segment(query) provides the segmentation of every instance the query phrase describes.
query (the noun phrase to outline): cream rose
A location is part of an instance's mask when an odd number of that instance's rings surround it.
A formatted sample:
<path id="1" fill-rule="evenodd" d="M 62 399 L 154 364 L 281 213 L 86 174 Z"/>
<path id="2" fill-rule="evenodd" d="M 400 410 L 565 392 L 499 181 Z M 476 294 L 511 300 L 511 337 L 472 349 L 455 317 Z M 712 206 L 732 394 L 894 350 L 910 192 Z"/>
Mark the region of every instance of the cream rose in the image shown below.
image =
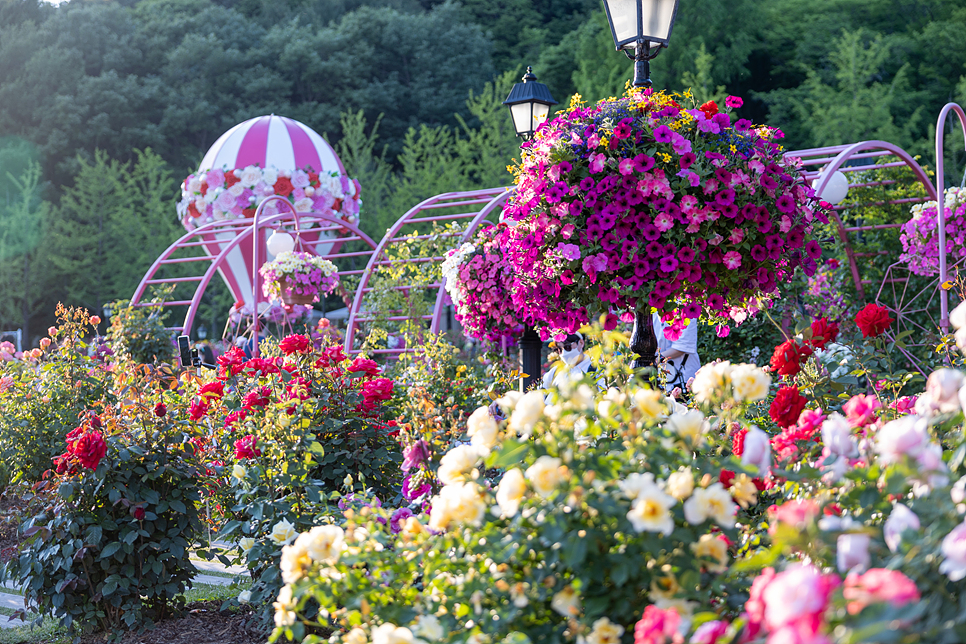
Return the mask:
<path id="1" fill-rule="evenodd" d="M 730 375 L 735 399 L 740 402 L 749 402 L 760 401 L 767 397 L 771 380 L 770 376 L 754 364 L 739 364 L 733 368 Z"/>
<path id="2" fill-rule="evenodd" d="M 272 541 L 278 545 L 282 545 L 290 543 L 298 535 L 292 523 L 285 519 L 284 519 L 275 524 L 269 536 Z"/>
<path id="3" fill-rule="evenodd" d="M 516 433 L 521 436 L 529 436 L 533 431 L 535 424 L 542 416 L 545 405 L 544 394 L 539 391 L 535 390 L 523 395 L 516 404 L 509 421 L 508 430 Z"/>
<path id="4" fill-rule="evenodd" d="M 516 515 L 527 488 L 524 476 L 519 468 L 513 468 L 504 474 L 496 490 L 496 500 L 504 516 L 511 517 Z"/>
<path id="5" fill-rule="evenodd" d="M 442 458 L 436 475 L 444 485 L 450 485 L 468 480 L 471 474 L 481 459 L 480 449 L 473 445 L 458 445 L 446 453 Z"/>
<path id="6" fill-rule="evenodd" d="M 469 417 L 467 423 L 467 432 L 471 439 L 471 444 L 488 453 L 490 449 L 494 447 L 496 443 L 498 432 L 498 426 L 495 420 L 489 412 L 488 407 L 479 407 Z"/>
<path id="7" fill-rule="evenodd" d="M 694 481 L 693 474 L 690 468 L 684 468 L 673 473 L 667 478 L 666 490 L 670 495 L 677 499 L 682 501 L 690 497 L 694 489 Z"/>
<path id="8" fill-rule="evenodd" d="M 331 563 L 337 561 L 345 547 L 345 534 L 342 527 L 331 525 L 313 527 L 308 533 L 304 533 L 296 540 L 296 544 L 304 538 L 307 551 L 313 561 Z"/>
<path id="9" fill-rule="evenodd" d="M 703 415 L 699 410 L 692 409 L 685 412 L 672 414 L 668 419 L 666 424 L 666 428 L 683 439 L 686 439 L 692 447 L 700 447 L 704 442 L 706 433 L 708 429 L 708 424 Z"/>
<path id="10" fill-rule="evenodd" d="M 699 524 L 708 519 L 712 519 L 723 527 L 733 527 L 735 523 L 735 516 L 737 508 L 730 495 L 718 481 L 706 488 L 700 488 L 694 491 L 693 495 L 684 503 L 684 512 L 686 520 L 692 524 Z"/>
<path id="11" fill-rule="evenodd" d="M 561 459 L 543 455 L 538 458 L 526 471 L 526 479 L 530 481 L 536 492 L 545 498 L 549 497 L 554 491 L 566 478 L 566 468 L 562 466 Z"/>

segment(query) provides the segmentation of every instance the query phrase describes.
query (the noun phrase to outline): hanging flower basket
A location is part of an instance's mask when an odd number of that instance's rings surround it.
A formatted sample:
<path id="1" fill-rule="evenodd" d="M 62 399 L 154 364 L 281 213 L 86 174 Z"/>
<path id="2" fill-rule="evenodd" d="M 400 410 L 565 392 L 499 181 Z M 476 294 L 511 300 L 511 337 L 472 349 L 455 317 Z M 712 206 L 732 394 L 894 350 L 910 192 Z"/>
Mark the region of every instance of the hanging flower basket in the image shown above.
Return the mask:
<path id="1" fill-rule="evenodd" d="M 309 305 L 320 300 L 319 296 L 330 292 L 338 285 L 337 268 L 333 263 L 310 253 L 290 251 L 279 254 L 275 260 L 266 263 L 258 270 L 263 279 L 263 293 L 267 298 L 281 300 L 286 307 L 297 305 Z"/>
<path id="2" fill-rule="evenodd" d="M 901 226 L 900 238 L 903 248 L 900 260 L 907 263 L 910 271 L 916 275 L 927 276 L 937 275 L 939 271 L 938 207 L 936 201 L 928 201 L 921 204 L 915 204 L 910 208 L 911 219 Z M 946 253 L 951 256 L 951 264 L 966 256 L 966 189 L 953 187 L 946 190 L 944 196 L 944 204 L 946 219 Z"/>
<path id="3" fill-rule="evenodd" d="M 519 334 L 522 330 L 522 324 L 514 316 L 512 309 L 507 306 L 515 276 L 500 247 L 500 239 L 508 226 L 501 224 L 480 229 L 472 242 L 465 243 L 459 248 L 448 251 L 442 266 L 442 273 L 446 280 L 446 289 L 456 309 L 456 317 L 468 336 L 483 340 L 497 341 L 502 338 Z"/>
<path id="4" fill-rule="evenodd" d="M 804 180 L 796 160 L 784 159 L 780 131 L 742 119 L 732 124 L 730 109 L 742 106 L 740 98 L 728 97 L 724 113 L 714 104 L 681 106 L 691 98 L 634 90 L 627 96 L 586 107 L 574 105 L 540 128 L 533 141 L 525 145 L 517 173 L 516 191 L 505 213 L 520 224 L 505 231 L 501 246 L 517 276 L 511 297 L 517 318 L 561 332 L 571 332 L 600 315 L 615 311 L 626 321 L 654 309 L 672 324 L 665 333 L 670 339 L 682 331 L 689 318 L 700 317 L 725 333 L 731 320 L 743 320 L 800 267 L 811 276 L 822 248 L 811 236 L 815 221 L 827 222 L 827 213 Z"/>

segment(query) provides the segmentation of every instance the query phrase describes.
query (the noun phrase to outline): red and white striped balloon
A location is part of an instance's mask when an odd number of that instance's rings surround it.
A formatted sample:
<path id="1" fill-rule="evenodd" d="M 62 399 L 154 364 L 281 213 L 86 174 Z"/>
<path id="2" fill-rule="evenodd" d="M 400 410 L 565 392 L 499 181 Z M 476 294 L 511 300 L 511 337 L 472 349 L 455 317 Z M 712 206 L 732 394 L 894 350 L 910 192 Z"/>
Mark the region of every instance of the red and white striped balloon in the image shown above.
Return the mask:
<path id="1" fill-rule="evenodd" d="M 235 126 L 222 135 L 207 152 L 199 167 L 200 171 L 225 168 L 239 169 L 254 165 L 264 168 L 273 166 L 281 170 L 292 170 L 309 167 L 316 172 L 329 172 L 334 171 L 345 174 L 344 167 L 332 147 L 316 132 L 301 122 L 281 116 L 271 115 L 253 118 Z"/>
<path id="2" fill-rule="evenodd" d="M 218 138 L 205 155 L 199 167 L 198 175 L 211 170 L 241 170 L 253 166 L 263 169 L 272 168 L 286 174 L 299 170 L 310 170 L 325 176 L 335 173 L 345 176 L 344 167 L 334 150 L 319 134 L 301 122 L 281 116 L 272 115 L 253 118 L 235 126 Z M 246 239 L 230 251 L 219 272 L 237 301 L 253 302 L 253 247 L 251 239 Z M 203 247 L 208 254 L 217 255 L 225 243 L 234 238 L 233 232 L 217 232 L 205 236 L 206 243 Z M 308 249 L 323 255 L 333 250 L 333 241 L 320 241 L 318 233 L 303 235 L 303 240 L 310 243 Z M 188 216 L 183 211 L 182 220 L 188 231 L 205 222 Z M 186 198 L 178 207 L 184 211 L 190 201 Z M 270 258 L 265 248 L 260 248 L 260 254 Z M 358 187 L 355 183 L 355 198 L 358 202 Z M 266 212 L 277 212 L 272 206 Z"/>

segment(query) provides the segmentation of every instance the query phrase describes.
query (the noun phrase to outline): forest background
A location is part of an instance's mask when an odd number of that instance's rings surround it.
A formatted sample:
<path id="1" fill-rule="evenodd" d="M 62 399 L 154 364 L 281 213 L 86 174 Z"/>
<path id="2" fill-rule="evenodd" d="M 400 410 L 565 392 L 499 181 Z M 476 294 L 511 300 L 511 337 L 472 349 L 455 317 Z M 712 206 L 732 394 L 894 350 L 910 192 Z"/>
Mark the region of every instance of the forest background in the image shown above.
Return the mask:
<path id="1" fill-rule="evenodd" d="M 174 207 L 180 185 L 220 134 L 245 119 L 270 113 L 293 117 L 314 128 L 335 145 L 349 173 L 362 183 L 362 228 L 375 238 L 417 201 L 444 191 L 508 185 L 506 166 L 519 149 L 502 101 L 527 64 L 564 106 L 575 91 L 589 101 L 620 94 L 632 73 L 631 61 L 616 53 L 599 0 L 171 0 L 74 0 L 55 6 L 35 0 L 0 0 L 0 329 L 22 328 L 32 346 L 51 321 L 57 301 L 98 311 L 113 300 L 130 297 L 149 264 L 182 232 Z M 670 46 L 651 65 L 655 86 L 677 91 L 690 87 L 701 102 L 730 94 L 744 97 L 743 117 L 781 127 L 789 150 L 879 138 L 896 143 L 931 165 L 936 114 L 948 100 L 966 102 L 966 6 L 955 0 L 681 0 Z M 209 292 L 201 319 L 222 320 L 231 299 L 220 285 Z M 949 180 L 960 183 L 963 153 L 947 158 Z M 948 149 L 963 149 L 962 135 L 947 125 Z"/>

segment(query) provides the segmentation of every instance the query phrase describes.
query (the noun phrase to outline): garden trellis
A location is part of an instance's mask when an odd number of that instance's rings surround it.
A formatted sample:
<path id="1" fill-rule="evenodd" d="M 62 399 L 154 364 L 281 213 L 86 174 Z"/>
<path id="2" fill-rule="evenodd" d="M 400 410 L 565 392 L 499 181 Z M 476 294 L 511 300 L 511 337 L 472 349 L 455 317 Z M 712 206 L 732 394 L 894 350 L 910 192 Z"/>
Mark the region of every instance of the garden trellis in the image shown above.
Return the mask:
<path id="1" fill-rule="evenodd" d="M 506 187 L 443 193 L 422 201 L 400 217 L 378 243 L 361 231 L 355 217 L 331 208 L 297 213 L 301 227 L 300 244 L 321 257 L 340 264 L 340 276 L 359 275 L 359 284 L 351 295 L 345 341 L 346 352 L 358 353 L 360 329 L 379 314 L 384 321 L 399 322 L 409 319 L 402 311 L 375 311 L 373 279 L 381 270 L 396 261 L 410 263 L 443 262 L 443 253 L 392 260 L 392 250 L 412 240 L 428 238 L 427 227 L 467 223 L 435 234 L 452 240 L 444 245 L 455 248 L 471 238 L 484 220 L 498 216 L 511 193 Z M 267 230 L 291 228 L 296 215 L 268 204 L 256 228 L 252 226 L 251 215 L 201 221 L 186 209 L 195 203 L 204 206 L 197 192 L 195 201 L 185 196 L 180 207 L 189 232 L 167 249 L 154 263 L 137 288 L 132 301 L 136 307 L 187 307 L 182 323 L 168 330 L 190 334 L 206 289 L 216 273 L 220 273 L 236 299 L 251 305 L 253 288 L 252 249 L 259 248 L 260 263 L 269 258 L 264 243 Z M 871 294 L 899 316 L 898 330 L 924 328 L 913 316 L 931 317 L 941 280 L 913 293 L 904 263 L 892 262 L 880 283 L 863 269 L 877 257 L 891 254 L 885 250 L 866 252 L 854 248 L 856 237 L 867 231 L 899 228 L 902 222 L 869 224 L 849 221 L 866 206 L 909 205 L 935 199 L 942 179 L 934 183 L 912 155 L 890 142 L 876 140 L 786 152 L 786 156 L 800 158 L 805 177 L 820 194 L 837 170 L 855 176 L 890 168 L 907 168 L 916 182 L 921 183 L 925 194 L 870 203 L 846 203 L 833 207 L 833 222 L 849 263 L 848 269 L 860 300 Z M 202 165 L 224 161 L 227 167 L 253 162 L 257 165 L 304 163 L 306 153 L 336 176 L 344 176 L 344 169 L 331 147 L 305 125 L 274 116 L 253 119 L 231 129 L 212 148 Z M 431 333 L 442 330 L 447 300 L 442 278 L 425 284 L 398 284 L 392 289 L 407 292 L 435 288 L 433 311 L 417 317 Z M 148 286 L 195 287 L 191 294 L 159 302 L 148 301 Z M 851 184 L 851 189 L 893 185 L 895 179 L 874 177 Z M 368 351 L 395 357 L 414 349 L 410 347 L 385 347 Z M 279 135 L 287 152 L 284 160 L 273 159 L 271 149 Z M 267 149 L 262 157 L 252 157 L 251 138 Z M 940 323 L 948 323 L 945 306 L 940 313 Z M 955 108 L 947 105 L 939 122 Z"/>

